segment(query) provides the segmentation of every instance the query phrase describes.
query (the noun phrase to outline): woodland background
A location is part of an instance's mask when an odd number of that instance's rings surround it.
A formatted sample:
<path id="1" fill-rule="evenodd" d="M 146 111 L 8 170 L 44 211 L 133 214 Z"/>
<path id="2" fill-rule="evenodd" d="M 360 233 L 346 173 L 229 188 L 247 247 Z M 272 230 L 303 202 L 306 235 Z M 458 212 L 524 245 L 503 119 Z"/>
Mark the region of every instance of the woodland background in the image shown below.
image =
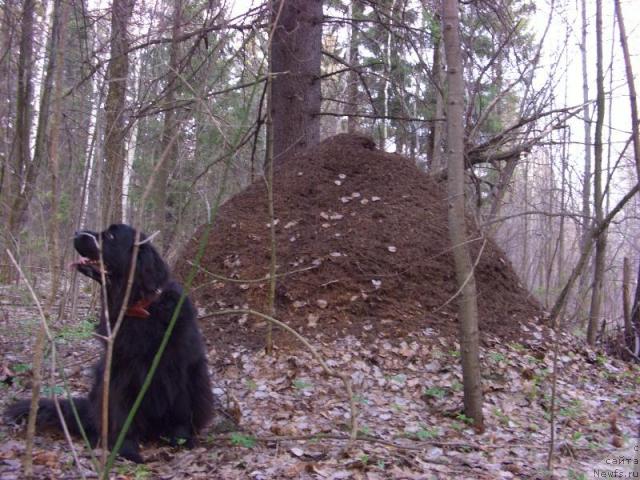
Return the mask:
<path id="1" fill-rule="evenodd" d="M 173 265 L 201 225 L 215 222 L 217 207 L 255 181 L 271 180 L 272 166 L 334 134 L 360 132 L 371 136 L 381 149 L 408 157 L 435 180 L 452 187 L 454 142 L 458 141 L 466 209 L 485 236 L 495 239 L 506 253 L 522 281 L 565 332 L 627 360 L 637 360 L 640 349 L 640 289 L 633 289 L 639 266 L 637 177 L 640 172 L 640 140 L 635 92 L 639 19 L 632 2 L 507 0 L 459 2 L 451 0 L 313 1 L 294 0 L 271 3 L 121 0 L 98 2 L 79 0 L 2 0 L 0 7 L 0 217 L 5 228 L 0 233 L 0 281 L 7 286 L 20 280 L 7 254 L 8 249 L 51 304 L 76 283 L 65 267 L 74 257 L 69 239 L 80 228 L 100 229 L 112 222 L 130 222 L 147 232 L 160 231 L 154 242 Z M 452 85 L 454 54 L 462 65 L 459 90 Z M 459 45 L 444 47 L 452 27 L 459 33 Z M 455 133 L 451 105 L 460 107 L 460 130 Z M 65 294 L 59 310 L 73 296 Z"/>
<path id="2" fill-rule="evenodd" d="M 114 220 L 132 221 L 137 214 L 145 231 L 161 230 L 158 242 L 172 260 L 197 227 L 211 218 L 212 207 L 223 188 L 222 201 L 262 175 L 265 162 L 266 78 L 268 74 L 267 6 L 213 2 L 140 2 L 117 0 L 112 4 L 76 1 L 7 1 L 2 2 L 0 76 L 0 187 L 3 250 L 9 247 L 28 270 L 46 269 L 54 275 L 53 291 L 60 289 L 59 275 L 71 257 L 69 234 L 85 225 L 98 228 Z M 524 283 L 551 309 L 578 258 L 601 205 L 605 216 L 636 181 L 627 102 L 629 93 L 613 4 L 606 2 L 602 29 L 606 43 L 604 63 L 606 112 L 601 165 L 593 164 L 595 109 L 595 15 L 593 2 L 470 2 L 461 8 L 461 36 L 464 66 L 468 209 L 507 252 Z M 322 67 L 319 111 L 310 114 L 319 129 L 305 145 L 339 132 L 356 130 L 372 135 L 381 147 L 410 157 L 436 176 L 445 166 L 442 44 L 439 7 L 431 2 L 395 1 L 383 2 L 325 2 L 321 33 L 299 33 L 294 43 L 316 56 Z M 624 318 L 621 298 L 624 258 L 635 272 L 637 261 L 637 205 L 635 197 L 618 213 L 606 232 L 601 321 L 614 331 Z M 590 260 L 571 295 L 565 315 L 572 327 L 586 329 L 594 271 Z M 276 105 L 275 129 L 294 129 L 299 120 Z M 16 276 L 5 255 L 1 270 L 5 282 Z M 141 205 L 142 192 L 159 164 L 148 200 Z M 626 35 L 637 39 L 637 17 L 632 17 Z M 232 167 L 222 186 L 222 173 L 228 160 Z M 634 15 L 631 3 L 620 2 L 624 11 Z"/>

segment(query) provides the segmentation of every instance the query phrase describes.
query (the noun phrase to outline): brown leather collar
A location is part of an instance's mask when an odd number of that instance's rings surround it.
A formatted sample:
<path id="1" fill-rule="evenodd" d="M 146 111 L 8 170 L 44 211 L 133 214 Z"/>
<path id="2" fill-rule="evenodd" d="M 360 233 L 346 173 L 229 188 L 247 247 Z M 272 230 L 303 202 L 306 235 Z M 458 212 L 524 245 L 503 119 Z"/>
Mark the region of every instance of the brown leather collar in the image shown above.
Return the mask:
<path id="1" fill-rule="evenodd" d="M 137 318 L 146 319 L 150 317 L 150 313 L 148 310 L 149 306 L 153 303 L 160 297 L 163 292 L 162 289 L 157 289 L 154 294 L 148 297 L 140 299 L 135 303 L 127 308 L 125 313 L 127 317 L 128 316 Z"/>

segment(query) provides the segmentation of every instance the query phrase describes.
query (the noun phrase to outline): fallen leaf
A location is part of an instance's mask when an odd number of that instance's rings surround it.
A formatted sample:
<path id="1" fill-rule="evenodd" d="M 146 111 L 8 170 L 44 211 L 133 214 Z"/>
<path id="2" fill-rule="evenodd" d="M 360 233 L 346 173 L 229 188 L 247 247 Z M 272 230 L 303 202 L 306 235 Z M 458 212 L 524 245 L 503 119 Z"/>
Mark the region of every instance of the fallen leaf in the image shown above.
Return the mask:
<path id="1" fill-rule="evenodd" d="M 302 457 L 304 454 L 304 450 L 301 450 L 303 449 L 296 447 L 294 447 L 290 449 L 290 451 L 294 456 L 298 457 Z"/>
<path id="2" fill-rule="evenodd" d="M 308 327 L 311 328 L 315 328 L 319 319 L 319 316 L 315 314 L 309 314 L 307 318 L 308 323 L 307 324 Z"/>

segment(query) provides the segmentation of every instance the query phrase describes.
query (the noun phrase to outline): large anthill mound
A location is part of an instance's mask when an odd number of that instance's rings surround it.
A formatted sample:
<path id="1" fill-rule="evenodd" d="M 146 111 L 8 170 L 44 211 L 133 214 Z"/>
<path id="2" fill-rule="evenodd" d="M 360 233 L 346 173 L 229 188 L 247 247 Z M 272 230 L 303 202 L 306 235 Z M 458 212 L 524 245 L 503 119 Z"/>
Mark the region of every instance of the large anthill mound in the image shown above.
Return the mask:
<path id="1" fill-rule="evenodd" d="M 444 190 L 406 158 L 377 150 L 372 140 L 362 136 L 338 135 L 299 155 L 282 159 L 276 166 L 274 196 L 276 224 L 278 277 L 276 297 L 276 317 L 307 335 L 327 339 L 345 334 L 405 337 L 412 332 L 433 328 L 445 335 L 457 333 L 456 301 L 451 299 L 457 290 L 447 225 L 447 205 Z M 254 282 L 269 273 L 270 237 L 266 184 L 260 179 L 223 205 L 212 228 L 192 294 L 199 306 L 210 312 L 220 309 L 247 306 L 267 313 L 268 282 Z M 476 271 L 481 330 L 509 338 L 521 336 L 520 324 L 540 315 L 539 305 L 522 286 L 505 255 L 491 240 L 483 241 L 469 221 L 473 259 L 482 251 Z M 242 343 L 253 346 L 263 345 L 265 323 L 236 317 L 210 317 L 203 326 L 208 339 L 217 344 Z M 200 230 L 189 245 L 178 267 L 178 275 L 185 278 L 204 230 Z M 239 280 L 234 282 L 217 280 L 206 272 Z M 275 339 L 282 344 L 292 342 L 283 332 Z"/>

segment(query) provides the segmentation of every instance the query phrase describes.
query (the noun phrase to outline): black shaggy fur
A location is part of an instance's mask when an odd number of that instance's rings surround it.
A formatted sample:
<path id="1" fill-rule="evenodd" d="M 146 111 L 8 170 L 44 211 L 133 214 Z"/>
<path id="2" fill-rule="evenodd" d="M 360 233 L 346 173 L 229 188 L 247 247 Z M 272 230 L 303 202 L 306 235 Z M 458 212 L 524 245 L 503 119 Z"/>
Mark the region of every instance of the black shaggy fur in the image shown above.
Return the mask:
<path id="1" fill-rule="evenodd" d="M 135 462 L 143 462 L 139 450 L 139 442 L 166 438 L 175 444 L 182 443 L 191 448 L 194 437 L 211 418 L 214 401 L 210 386 L 202 337 L 197 326 L 195 309 L 187 297 L 179 313 L 173 332 L 154 377 L 130 428 L 119 454 Z M 139 248 L 129 306 L 145 299 L 151 300 L 148 318 L 126 315 L 115 341 L 111 374 L 109 410 L 109 442 L 112 447 L 144 380 L 182 293 L 181 286 L 171 279 L 168 267 L 150 243 L 142 243 Z M 102 244 L 106 282 L 108 315 L 110 323 L 114 325 L 123 302 L 136 233 L 134 229 L 126 225 L 113 225 L 101 233 L 87 231 L 77 232 L 73 244 L 83 259 L 75 264 L 78 271 L 101 283 L 101 276 L 98 245 Z M 73 400 L 90 441 L 95 444 L 99 438 L 103 379 L 105 361 L 104 354 L 94 368 L 94 381 L 89 396 Z M 61 428 L 52 400 L 40 400 L 37 422 L 38 429 Z M 28 416 L 29 400 L 22 400 L 10 406 L 5 414 L 14 421 Z M 67 399 L 60 402 L 64 416 L 72 434 L 79 435 L 79 429 Z M 96 332 L 106 336 L 106 318 L 104 309 Z M 147 237 L 140 235 L 142 241 Z"/>

